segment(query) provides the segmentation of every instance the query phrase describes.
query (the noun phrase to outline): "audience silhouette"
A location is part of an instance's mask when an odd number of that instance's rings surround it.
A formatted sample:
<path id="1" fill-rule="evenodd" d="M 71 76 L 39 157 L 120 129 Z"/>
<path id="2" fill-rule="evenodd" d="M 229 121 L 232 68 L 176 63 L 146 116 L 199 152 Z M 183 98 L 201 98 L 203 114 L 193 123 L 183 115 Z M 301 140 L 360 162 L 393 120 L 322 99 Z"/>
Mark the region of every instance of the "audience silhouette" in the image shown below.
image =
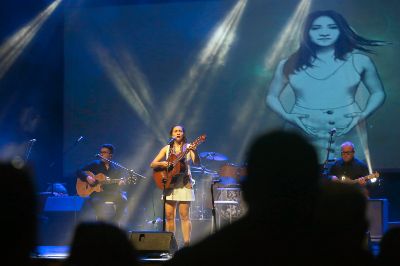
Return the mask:
<path id="1" fill-rule="evenodd" d="M 74 237 L 71 245 L 70 254 L 66 261 L 65 265 L 72 266 L 94 265 L 99 266 L 105 265 L 131 266 L 138 265 L 137 253 L 133 245 L 129 240 L 127 234 L 121 229 L 115 225 L 102 222 L 85 222 L 78 225 L 75 231 Z"/>
<path id="2" fill-rule="evenodd" d="M 32 261 L 30 258 L 31 253 L 34 251 L 37 238 L 37 221 L 36 217 L 37 211 L 37 205 L 32 177 L 34 173 L 29 168 L 17 163 L 0 163 L 0 168 L 3 191 L 0 195 L 0 199 L 5 215 L 2 219 L 3 223 L 3 228 L 2 241 L 4 245 L 1 250 L 2 255 L 1 257 L 5 265 L 31 265 Z"/>
<path id="3" fill-rule="evenodd" d="M 327 182 L 321 185 L 320 195 L 318 201 L 313 229 L 313 239 L 314 261 L 316 265 L 371 265 L 375 264 L 373 255 L 368 249 L 368 223 L 366 215 L 367 200 L 364 193 L 361 188 L 356 185 L 337 182 Z"/>
<path id="4" fill-rule="evenodd" d="M 397 260 L 397 264 L 400 260 L 400 254 L 399 250 L 400 244 L 400 227 L 396 227 L 390 229 L 386 231 L 381 240 L 379 247 L 380 247 L 379 252 L 377 257 L 378 265 L 383 266 L 394 265 Z"/>

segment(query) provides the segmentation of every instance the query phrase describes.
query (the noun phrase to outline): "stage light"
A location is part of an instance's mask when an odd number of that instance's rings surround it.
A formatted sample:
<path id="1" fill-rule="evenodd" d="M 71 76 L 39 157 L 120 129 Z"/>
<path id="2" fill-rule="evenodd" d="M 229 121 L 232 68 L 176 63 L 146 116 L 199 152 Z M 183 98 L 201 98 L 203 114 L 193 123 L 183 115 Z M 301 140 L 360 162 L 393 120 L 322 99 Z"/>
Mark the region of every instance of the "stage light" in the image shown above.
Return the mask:
<path id="1" fill-rule="evenodd" d="M 104 48 L 97 43 L 92 47 L 100 63 L 104 67 L 105 72 L 116 89 L 124 98 L 132 109 L 137 113 L 139 118 L 154 132 L 160 142 L 163 142 L 165 138 L 163 130 L 160 126 L 160 122 L 162 119 L 158 117 L 158 113 L 154 109 L 154 104 L 152 100 L 151 89 L 144 75 L 137 66 L 131 56 L 124 47 L 119 47 L 118 52 L 114 52 L 113 55 L 111 51 Z"/>
<path id="2" fill-rule="evenodd" d="M 139 118 L 154 132 L 159 142 L 165 144 L 165 134 L 167 125 L 179 122 L 184 118 L 186 112 L 177 110 L 186 110 L 200 89 L 200 83 L 206 79 L 209 80 L 211 75 L 216 72 L 219 68 L 225 64 L 227 55 L 232 44 L 235 39 L 237 27 L 247 2 L 247 0 L 239 0 L 220 23 L 216 27 L 211 35 L 206 45 L 199 53 L 196 60 L 185 76 L 171 94 L 166 101 L 163 102 L 164 106 L 159 106 L 157 113 L 155 110 L 155 103 L 151 94 L 152 89 L 146 79 L 146 76 L 142 73 L 132 57 L 124 47 L 119 47 L 117 53 L 106 49 L 98 44 L 93 45 L 93 50 L 103 68 L 119 93 L 124 97 L 131 108 L 137 113 Z M 136 191 L 134 199 L 129 201 L 127 206 L 128 216 L 120 220 L 120 224 L 125 225 L 128 221 L 130 216 L 136 212 L 140 203 L 142 198 L 146 197 L 152 180 L 147 180 L 142 186 L 140 191 Z M 135 169 L 140 169 L 143 165 L 148 163 L 145 159 L 148 153 L 153 151 L 159 144 L 147 141 L 143 141 L 144 144 L 135 152 L 142 155 L 139 159 L 136 155 L 131 161 L 135 163 Z M 204 107 L 204 105 L 198 104 L 197 113 Z M 191 118 L 191 121 L 196 121 L 200 116 Z M 152 174 L 149 170 L 146 174 Z M 202 100 L 197 99 L 199 103 Z M 163 115 L 162 119 L 159 114 Z"/>
<path id="3" fill-rule="evenodd" d="M 311 0 L 301 0 L 298 4 L 290 18 L 283 29 L 280 32 L 275 41 L 267 51 L 264 61 L 264 78 L 257 81 L 252 87 L 248 89 L 247 97 L 238 99 L 236 103 L 235 103 L 238 109 L 240 108 L 241 112 L 235 114 L 235 123 L 231 129 L 231 135 L 239 134 L 245 125 L 246 129 L 246 133 L 242 136 L 240 145 L 235 159 L 239 161 L 243 159 L 244 154 L 251 139 L 256 135 L 263 132 L 257 132 L 260 128 L 259 124 L 265 116 L 265 111 L 256 104 L 255 103 L 260 102 L 260 98 L 264 97 L 264 92 L 260 94 L 260 88 L 265 89 L 266 84 L 260 84 L 260 82 L 265 82 L 272 77 L 272 72 L 269 70 L 273 69 L 280 60 L 286 57 L 294 51 L 300 39 L 301 27 L 305 19 L 309 12 L 311 4 Z M 276 125 L 280 121 L 270 121 L 275 118 L 271 117 L 268 117 L 270 123 L 266 126 L 268 130 L 269 125 Z"/>
<path id="4" fill-rule="evenodd" d="M 369 170 L 369 174 L 373 172 L 371 160 L 369 147 L 368 142 L 366 127 L 366 123 L 367 122 L 363 121 L 359 123 L 358 123 L 355 128 L 356 128 L 357 135 L 359 139 L 361 146 L 365 155 L 365 159 Z"/>
<path id="5" fill-rule="evenodd" d="M 271 69 L 276 66 L 281 59 L 285 58 L 295 50 L 300 40 L 301 32 L 301 28 L 310 9 L 311 4 L 311 0 L 302 0 L 298 5 L 295 12 L 279 35 L 279 37 L 268 52 L 266 58 L 266 65 L 267 69 Z"/>
<path id="6" fill-rule="evenodd" d="M 31 41 L 35 37 L 37 33 L 50 16 L 61 2 L 61 0 L 56 0 L 26 25 L 15 33 L 4 42 L 0 47 L 0 79 L 2 79 L 7 72 Z"/>
<path id="7" fill-rule="evenodd" d="M 247 0 L 239 0 L 212 32 L 204 48 L 199 53 L 196 60 L 188 71 L 184 78 L 180 82 L 178 86 L 166 101 L 163 109 L 168 120 L 173 121 L 182 121 L 188 112 L 178 112 L 178 110 L 185 110 L 191 106 L 195 97 L 197 103 L 192 110 L 194 115 L 191 116 L 189 128 L 195 126 L 201 113 L 201 110 L 206 107 L 202 102 L 206 100 L 197 95 L 201 90 L 203 97 L 209 97 L 207 87 L 202 84 L 205 80 L 210 83 L 218 69 L 225 64 L 228 52 L 236 36 L 236 31 L 243 13 L 247 4 Z M 182 104 L 175 104 L 177 102 Z"/>

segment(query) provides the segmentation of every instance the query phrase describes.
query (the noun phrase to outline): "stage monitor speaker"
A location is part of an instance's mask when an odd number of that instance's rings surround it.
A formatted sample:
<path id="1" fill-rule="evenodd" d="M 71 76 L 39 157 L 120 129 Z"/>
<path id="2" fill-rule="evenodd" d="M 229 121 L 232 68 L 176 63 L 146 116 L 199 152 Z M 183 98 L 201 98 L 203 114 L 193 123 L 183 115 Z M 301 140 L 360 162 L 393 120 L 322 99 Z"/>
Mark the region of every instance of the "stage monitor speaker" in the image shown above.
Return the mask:
<path id="1" fill-rule="evenodd" d="M 130 239 L 139 254 L 155 254 L 166 253 L 173 254 L 177 249 L 177 242 L 172 232 L 147 231 L 130 231 Z"/>
<path id="2" fill-rule="evenodd" d="M 388 200 L 383 198 L 384 199 L 369 199 L 367 209 L 367 216 L 369 223 L 369 230 L 371 241 L 379 241 L 388 228 Z"/>

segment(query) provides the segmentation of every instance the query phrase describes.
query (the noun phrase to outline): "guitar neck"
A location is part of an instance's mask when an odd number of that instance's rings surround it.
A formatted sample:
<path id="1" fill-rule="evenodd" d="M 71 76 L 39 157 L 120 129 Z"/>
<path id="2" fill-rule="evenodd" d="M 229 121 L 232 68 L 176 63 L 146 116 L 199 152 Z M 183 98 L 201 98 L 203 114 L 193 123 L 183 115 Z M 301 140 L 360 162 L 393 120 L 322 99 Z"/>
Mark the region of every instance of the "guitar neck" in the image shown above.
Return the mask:
<path id="1" fill-rule="evenodd" d="M 173 162 L 172 165 L 175 165 L 186 156 L 189 151 L 190 150 L 186 147 L 185 151 L 181 152 L 176 158 Z M 195 148 L 202 142 L 204 141 L 206 137 L 205 134 L 204 134 L 199 137 L 193 142 L 190 144 L 188 144 Z"/>
<path id="2" fill-rule="evenodd" d="M 172 164 L 175 165 L 186 156 L 189 150 L 187 148 L 185 151 L 179 154 L 173 162 Z"/>
<path id="3" fill-rule="evenodd" d="M 379 176 L 376 174 L 369 174 L 369 175 L 359 178 L 357 178 L 357 180 L 360 179 L 370 180 L 371 179 L 376 178 Z"/>
<path id="4" fill-rule="evenodd" d="M 357 178 L 353 180 L 348 178 L 343 178 L 342 181 L 344 181 L 348 183 L 358 183 L 358 181 L 362 180 L 360 179 L 368 180 L 379 177 L 379 174 L 375 173 L 372 174 L 371 174 L 361 177 Z"/>
<path id="5" fill-rule="evenodd" d="M 104 181 L 103 180 L 102 184 L 117 184 L 122 180 L 120 179 L 108 179 Z"/>

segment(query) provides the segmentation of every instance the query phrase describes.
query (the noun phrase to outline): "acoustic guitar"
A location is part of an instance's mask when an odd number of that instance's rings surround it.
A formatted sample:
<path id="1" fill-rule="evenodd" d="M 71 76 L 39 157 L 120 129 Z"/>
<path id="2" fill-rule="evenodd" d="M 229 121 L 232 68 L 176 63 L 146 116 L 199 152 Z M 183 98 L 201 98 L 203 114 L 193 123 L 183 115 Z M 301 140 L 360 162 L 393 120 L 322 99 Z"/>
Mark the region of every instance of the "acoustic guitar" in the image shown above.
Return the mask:
<path id="1" fill-rule="evenodd" d="M 180 155 L 171 154 L 167 160 L 169 167 L 158 167 L 153 169 L 153 178 L 158 188 L 163 189 L 165 184 L 165 188 L 167 189 L 172 187 L 171 182 L 173 177 L 185 170 L 185 163 L 184 161 L 185 157 L 189 151 L 189 149 L 187 149 L 179 154 Z M 205 141 L 207 135 L 203 134 L 190 144 L 194 149 L 200 144 Z"/>
<path id="2" fill-rule="evenodd" d="M 89 171 L 85 171 L 86 174 L 94 178 L 97 181 L 93 184 L 89 184 L 87 181 L 83 181 L 79 178 L 77 178 L 76 186 L 77 194 L 82 197 L 85 197 L 90 195 L 94 192 L 99 192 L 103 191 L 103 185 L 112 184 L 117 184 L 122 180 L 124 180 L 126 184 L 135 184 L 136 182 L 136 177 L 129 176 L 121 179 L 111 179 L 103 174 L 101 173 L 95 175 L 91 172 Z"/>
<path id="3" fill-rule="evenodd" d="M 354 180 L 347 177 L 343 176 L 339 178 L 340 181 L 346 183 L 353 183 L 351 184 L 359 183 L 360 180 L 363 179 L 366 181 L 367 181 L 374 178 L 377 178 L 381 175 L 377 172 L 375 172 L 366 176 L 355 179 Z"/>

